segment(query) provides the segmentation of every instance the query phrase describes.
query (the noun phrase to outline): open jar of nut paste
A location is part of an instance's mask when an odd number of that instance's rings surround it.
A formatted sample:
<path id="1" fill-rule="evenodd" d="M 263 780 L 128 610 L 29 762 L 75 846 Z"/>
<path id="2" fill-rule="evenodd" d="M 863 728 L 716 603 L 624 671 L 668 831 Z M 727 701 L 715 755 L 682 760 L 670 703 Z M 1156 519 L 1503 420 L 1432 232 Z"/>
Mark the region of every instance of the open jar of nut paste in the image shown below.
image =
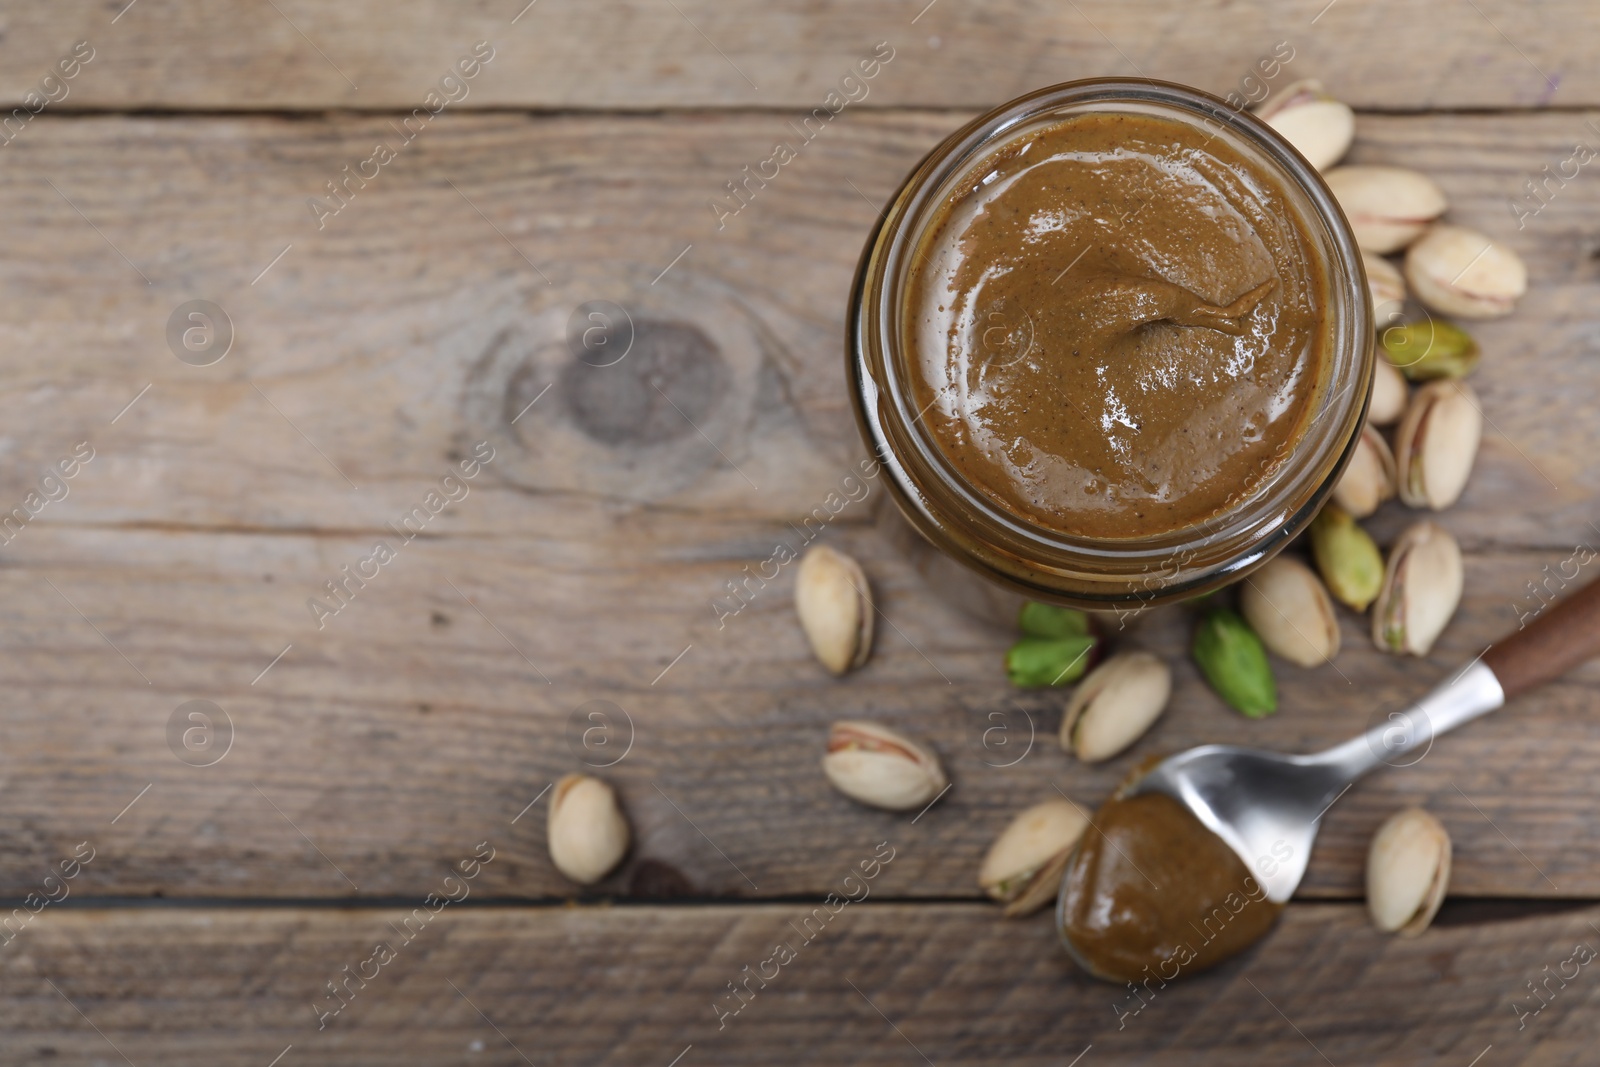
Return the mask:
<path id="1" fill-rule="evenodd" d="M 1040 89 L 975 120 L 938 145 L 911 173 L 869 240 L 859 266 L 846 333 L 856 409 L 863 436 L 884 464 L 892 494 L 913 526 L 939 549 L 986 577 L 1029 597 L 1091 609 L 1130 608 L 1198 595 L 1242 576 L 1271 557 L 1309 522 L 1331 491 L 1361 432 L 1373 376 L 1373 323 L 1362 263 L 1346 221 L 1316 171 L 1264 123 L 1194 89 L 1161 82 L 1105 79 Z"/>

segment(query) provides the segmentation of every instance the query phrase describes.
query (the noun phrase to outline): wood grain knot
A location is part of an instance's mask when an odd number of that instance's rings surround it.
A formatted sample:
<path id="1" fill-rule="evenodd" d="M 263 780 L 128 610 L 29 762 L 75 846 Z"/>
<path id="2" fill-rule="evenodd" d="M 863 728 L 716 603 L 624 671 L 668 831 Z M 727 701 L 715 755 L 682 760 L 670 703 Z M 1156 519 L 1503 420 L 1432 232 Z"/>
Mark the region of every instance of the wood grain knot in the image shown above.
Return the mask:
<path id="1" fill-rule="evenodd" d="M 575 425 L 593 441 L 617 447 L 641 447 L 662 444 L 697 435 L 696 427 L 704 424 L 729 392 L 730 370 L 715 343 L 693 324 L 640 317 L 634 324 L 634 339 L 626 357 L 613 365 L 595 366 L 576 356 L 561 370 L 558 387 Z"/>

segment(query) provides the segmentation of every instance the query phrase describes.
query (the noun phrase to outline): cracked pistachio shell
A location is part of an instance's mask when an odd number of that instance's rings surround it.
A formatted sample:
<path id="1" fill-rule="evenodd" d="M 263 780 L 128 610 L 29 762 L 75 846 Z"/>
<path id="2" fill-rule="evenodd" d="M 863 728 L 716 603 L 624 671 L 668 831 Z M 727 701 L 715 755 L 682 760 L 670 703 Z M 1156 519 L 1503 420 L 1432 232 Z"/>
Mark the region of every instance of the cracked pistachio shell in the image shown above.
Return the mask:
<path id="1" fill-rule="evenodd" d="M 1373 320 L 1380 331 L 1388 324 L 1396 320 L 1403 307 L 1407 292 L 1403 276 L 1399 268 L 1379 255 L 1366 251 L 1361 251 L 1373 310 Z"/>
<path id="2" fill-rule="evenodd" d="M 1123 751 L 1150 728 L 1166 707 L 1171 691 L 1171 671 L 1160 658 L 1147 651 L 1132 651 L 1111 657 L 1083 678 L 1065 708 L 1060 736 L 1063 749 L 1074 752 L 1081 761 L 1090 762 L 1105 760 Z"/>
<path id="3" fill-rule="evenodd" d="M 1464 572 L 1460 548 L 1451 534 L 1438 524 L 1425 520 L 1406 529 L 1391 548 L 1382 587 L 1375 605 L 1372 620 L 1374 642 L 1380 650 L 1397 654 L 1426 655 L 1456 610 L 1463 592 Z"/>
<path id="4" fill-rule="evenodd" d="M 863 571 L 854 559 L 825 545 L 819 545 L 807 551 L 800 563 L 796 576 L 795 605 L 803 629 L 818 660 L 832 673 L 840 675 L 865 663 L 871 651 L 874 612 L 869 584 Z"/>
<path id="5" fill-rule="evenodd" d="M 555 786 L 550 803 L 547 825 L 548 850 L 555 866 L 566 877 L 579 884 L 590 885 L 602 879 L 619 863 L 630 846 L 630 829 L 612 788 L 600 779 L 573 773 L 564 777 Z"/>
<path id="6" fill-rule="evenodd" d="M 1313 557 L 1329 591 L 1336 599 L 1357 611 L 1365 610 L 1379 594 L 1384 576 L 1384 562 L 1376 543 L 1351 515 L 1336 504 L 1330 503 L 1324 507 L 1312 524 L 1310 530 Z"/>
<path id="7" fill-rule="evenodd" d="M 948 783 L 938 759 L 932 752 L 897 731 L 877 724 L 858 721 L 841 721 L 832 724 L 822 765 L 825 775 L 836 789 L 860 803 L 890 811 L 905 811 L 924 807 L 940 794 Z"/>
<path id="8" fill-rule="evenodd" d="M 1388 444 L 1377 430 L 1369 425 L 1364 427 L 1350 460 L 1332 494 L 1333 501 L 1353 518 L 1364 518 L 1374 513 L 1382 503 L 1396 496 L 1396 462 Z"/>
<path id="9" fill-rule="evenodd" d="M 1469 334 L 1448 322 L 1430 318 L 1425 321 L 1392 326 L 1381 333 L 1380 338 L 1387 360 L 1411 381 L 1464 377 L 1475 367 L 1480 357 L 1480 348 Z"/>
<path id="10" fill-rule="evenodd" d="M 1251 576 L 1240 589 L 1240 610 L 1269 651 L 1298 666 L 1313 667 L 1332 660 L 1340 649 L 1340 630 L 1332 601 L 1322 582 L 1310 568 L 1296 558 L 1279 555 Z"/>
<path id="11" fill-rule="evenodd" d="M 1527 288 L 1526 268 L 1520 257 L 1505 245 L 1478 232 L 1456 225 L 1436 224 L 1406 252 L 1405 275 L 1418 300 L 1434 310 L 1463 318 L 1486 319 L 1508 315 Z"/>
<path id="12" fill-rule="evenodd" d="M 1080 807 L 1064 799 L 1052 799 L 1033 806 L 1018 814 L 994 842 L 984 858 L 978 878 L 979 886 L 993 899 L 1007 905 L 1005 917 L 1020 917 L 1034 912 L 1056 898 L 1062 873 L 1074 847 L 1088 825 L 1088 817 Z"/>
<path id="13" fill-rule="evenodd" d="M 1451 869 L 1452 847 L 1448 832 L 1435 817 L 1421 808 L 1411 807 L 1395 813 L 1382 824 L 1370 843 L 1366 869 L 1367 905 L 1373 921 L 1379 930 L 1405 937 L 1417 936 L 1430 924 L 1446 894 Z"/>
<path id="14" fill-rule="evenodd" d="M 1346 215 L 1358 244 L 1363 250 L 1383 254 L 1401 249 L 1423 234 L 1431 222 L 1446 211 L 1447 203 L 1442 190 L 1427 176 L 1415 171 L 1390 166 L 1354 165 L 1334 169 L 1325 175 L 1326 182 Z"/>
<path id="15" fill-rule="evenodd" d="M 1348 150 L 1354 138 L 1354 114 L 1351 108 L 1327 94 L 1319 80 L 1309 79 L 1288 85 L 1258 110 L 1257 115 L 1282 136 L 1316 169 L 1321 171 L 1336 164 Z"/>
<path id="16" fill-rule="evenodd" d="M 1400 420 L 1409 401 L 1409 391 L 1407 383 L 1402 373 L 1386 359 L 1380 356 L 1376 361 L 1373 389 L 1368 411 L 1368 422 L 1375 426 L 1386 426 Z"/>
<path id="17" fill-rule="evenodd" d="M 1396 435 L 1396 460 L 1399 497 L 1410 506 L 1442 510 L 1457 502 L 1467 483 L 1480 441 L 1483 416 L 1475 392 L 1464 382 L 1446 379 L 1426 383 L 1415 391 Z"/>

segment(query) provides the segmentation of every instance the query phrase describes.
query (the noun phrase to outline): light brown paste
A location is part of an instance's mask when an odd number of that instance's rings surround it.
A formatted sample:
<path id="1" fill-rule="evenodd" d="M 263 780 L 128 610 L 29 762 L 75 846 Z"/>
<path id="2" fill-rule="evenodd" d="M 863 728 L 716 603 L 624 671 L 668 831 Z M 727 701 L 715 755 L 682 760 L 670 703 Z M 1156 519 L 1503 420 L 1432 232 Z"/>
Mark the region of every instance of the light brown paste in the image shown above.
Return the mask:
<path id="1" fill-rule="evenodd" d="M 1115 539 L 1156 535 L 1188 527 L 1231 507 L 1275 469 L 1301 435 L 1324 375 L 1326 282 L 1300 218 L 1288 205 L 1276 177 L 1220 140 L 1177 120 L 1147 114 L 1099 112 L 1072 117 L 1002 145 L 971 172 L 974 179 L 944 200 L 914 256 L 904 303 L 913 395 L 938 447 L 967 484 L 1023 521 L 1082 537 Z"/>
<path id="2" fill-rule="evenodd" d="M 1163 794 L 1152 793 L 1126 798 L 1115 797 L 1100 808 L 1068 866 L 1063 882 L 1062 934 L 1076 958 L 1098 977 L 1125 982 L 1168 981 L 1209 968 L 1244 950 L 1271 930 L 1281 910 L 1230 847 L 1201 823 L 1182 803 Z"/>

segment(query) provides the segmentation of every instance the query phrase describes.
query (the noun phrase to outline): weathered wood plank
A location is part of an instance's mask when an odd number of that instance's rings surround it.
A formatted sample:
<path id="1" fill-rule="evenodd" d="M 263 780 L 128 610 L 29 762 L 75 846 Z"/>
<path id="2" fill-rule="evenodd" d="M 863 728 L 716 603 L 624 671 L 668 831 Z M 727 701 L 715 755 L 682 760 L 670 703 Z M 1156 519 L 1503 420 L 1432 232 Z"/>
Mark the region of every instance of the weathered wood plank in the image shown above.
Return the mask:
<path id="1" fill-rule="evenodd" d="M 77 439 L 100 441 L 110 484 L 61 507 L 75 522 L 365 530 L 415 504 L 416 489 L 446 472 L 445 454 L 485 435 L 505 446 L 492 475 L 535 496 L 503 508 L 452 510 L 450 522 L 509 534 L 560 494 L 563 516 L 572 496 L 665 507 L 667 523 L 791 519 L 820 502 L 859 455 L 839 351 L 846 294 L 860 245 L 881 203 L 917 158 L 966 116 L 845 114 L 720 231 L 709 203 L 777 138 L 795 136 L 776 115 L 615 119 L 448 115 L 423 132 L 320 229 L 306 202 L 382 137 L 399 142 L 387 120 L 84 119 L 46 122 L 17 143 L 0 187 L 11 239 L 0 253 L 0 274 L 15 296 L 0 312 L 12 375 L 0 402 L 13 463 L 0 474 L 0 490 L 16 498 Z M 1600 441 L 1586 404 L 1593 385 L 1600 185 L 1583 172 L 1520 231 L 1506 203 L 1543 164 L 1563 159 L 1585 116 L 1362 118 L 1355 159 L 1416 162 L 1450 193 L 1453 218 L 1508 240 L 1529 262 L 1533 287 L 1512 318 L 1474 327 L 1489 354 L 1474 380 L 1492 423 L 1477 477 L 1455 514 L 1469 543 L 1559 549 L 1588 534 L 1600 476 L 1589 461 Z M 585 300 L 617 299 L 646 321 L 690 324 L 701 332 L 675 374 L 712 373 L 717 388 L 673 394 L 717 447 L 657 399 L 647 424 L 629 426 L 650 360 L 619 363 L 615 393 L 575 394 L 588 380 L 564 383 L 512 428 L 509 420 L 575 361 L 562 342 L 569 317 Z M 237 334 L 232 354 L 212 368 L 187 367 L 169 355 L 163 331 L 178 304 L 204 296 L 228 308 Z M 114 427 L 107 424 L 150 382 L 154 387 Z M 654 332 L 657 350 L 676 335 Z"/>
<path id="2" fill-rule="evenodd" d="M 570 572 L 515 542 L 453 537 L 412 546 L 320 634 L 304 615 L 303 594 L 334 561 L 359 556 L 365 543 L 354 538 L 40 530 L 20 566 L 0 572 L 10 615 L 4 678 L 13 693 L 0 801 L 14 814 L 0 875 L 7 892 L 23 892 L 54 853 L 85 837 L 105 845 L 88 884 L 96 894 L 315 896 L 420 892 L 463 836 L 506 834 L 505 859 L 483 883 L 496 896 L 539 897 L 572 893 L 544 858 L 544 805 L 511 822 L 558 775 L 627 756 L 601 773 L 619 786 L 638 835 L 633 860 L 601 888 L 607 893 L 761 896 L 817 891 L 864 838 L 902 833 L 923 845 L 888 881 L 897 896 L 970 895 L 981 853 L 1012 812 L 1059 789 L 1093 805 L 1144 755 L 1217 740 L 1307 751 L 1349 736 L 1422 690 L 1514 622 L 1515 581 L 1545 561 L 1537 554 L 1471 556 L 1468 602 L 1429 663 L 1402 663 L 1376 654 L 1355 618 L 1345 619 L 1346 649 L 1333 669 L 1280 669 L 1285 712 L 1253 724 L 1221 707 L 1185 659 L 1191 621 L 1181 610 L 1153 614 L 1121 642 L 1154 648 L 1177 664 L 1178 691 L 1163 723 L 1125 756 L 1094 769 L 1067 760 L 1054 745 L 1062 697 L 1011 692 L 998 667 L 1008 636 L 948 609 L 877 531 L 852 522 L 829 537 L 866 561 L 888 622 L 873 663 L 846 682 L 831 682 L 812 661 L 792 618 L 787 575 L 719 632 L 702 597 L 737 561 Z M 1600 884 L 1600 849 L 1582 832 L 1600 769 L 1600 722 L 1594 714 L 1595 667 L 1443 742 L 1417 766 L 1383 773 L 1353 790 L 1329 816 L 1304 892 L 1340 896 L 1357 893 L 1368 834 L 1401 804 L 1423 802 L 1445 820 L 1457 842 L 1455 890 L 1472 895 L 1590 896 Z M 858 809 L 831 791 L 816 768 L 828 722 L 843 715 L 885 719 L 926 738 L 943 754 L 956 788 L 919 822 Z M 189 699 L 213 700 L 227 710 L 238 736 L 224 761 L 202 770 L 182 765 L 168 746 L 167 721 Z M 610 700 L 633 724 L 588 740 L 585 706 Z M 294 647 L 257 683 L 251 682 L 290 643 Z M 148 784 L 151 790 L 114 825 L 110 823 Z"/>
<path id="3" fill-rule="evenodd" d="M 637 743 L 613 770 L 638 831 L 635 857 L 604 892 L 759 896 L 821 891 L 864 841 L 903 831 L 921 847 L 887 878 L 896 896 L 968 894 L 981 851 L 1012 810 L 1061 788 L 1092 803 L 1143 753 L 1225 739 L 1303 750 L 1347 736 L 1513 626 L 1528 583 L 1594 538 L 1595 270 L 1600 185 L 1577 179 L 1520 232 L 1504 203 L 1525 174 L 1562 155 L 1578 115 L 1362 118 L 1359 159 L 1416 159 L 1446 185 L 1457 218 L 1505 237 L 1528 258 L 1534 286 L 1515 317 L 1480 328 L 1488 354 L 1476 380 L 1493 425 L 1470 493 L 1444 520 L 1471 549 L 1467 603 L 1426 666 L 1377 657 L 1351 617 L 1337 671 L 1284 671 L 1285 713 L 1251 725 L 1224 710 L 1182 665 L 1174 707 L 1161 727 L 1124 759 L 1091 772 L 1051 749 L 1061 699 L 1010 693 L 997 668 L 1008 637 L 946 607 L 893 532 L 880 488 L 839 514 L 826 534 L 867 562 L 888 619 L 873 664 L 844 683 L 822 677 L 791 619 L 787 574 L 720 630 L 711 603 L 841 484 L 861 454 L 844 395 L 839 339 L 851 267 L 878 200 L 961 114 L 847 115 L 720 232 L 705 201 L 784 130 L 775 115 L 626 118 L 447 116 L 318 229 L 304 201 L 391 131 L 382 119 L 40 118 L 0 176 L 11 239 L 0 252 L 8 384 L 0 394 L 3 500 L 16 502 L 79 440 L 98 450 L 60 499 L 0 549 L 0 673 L 8 683 L 0 793 L 14 830 L 0 857 L 0 892 L 23 893 L 63 847 L 88 838 L 105 845 L 86 885 L 94 893 L 310 897 L 422 893 L 463 840 L 506 833 L 505 857 L 482 885 L 490 896 L 548 897 L 568 892 L 543 859 L 542 806 L 508 824 L 555 776 L 611 757 L 581 748 L 584 703 L 607 698 L 632 715 Z M 1443 744 L 1418 766 L 1358 786 L 1331 815 L 1305 891 L 1316 896 L 1356 893 L 1367 832 L 1398 804 L 1423 799 L 1456 834 L 1459 894 L 1586 896 L 1600 894 L 1600 846 L 1580 833 L 1600 759 L 1592 668 Z M 814 769 L 825 723 L 844 714 L 883 717 L 928 737 L 945 755 L 958 787 L 917 825 L 850 807 Z M 482 438 L 497 449 L 485 473 L 320 631 L 305 603 L 363 557 Z M 603 297 L 628 304 L 648 342 L 605 377 L 576 378 L 563 329 L 578 304 Z M 163 336 L 172 309 L 196 297 L 227 307 L 238 335 L 227 359 L 203 369 L 178 362 Z M 215 768 L 185 767 L 167 748 L 167 720 L 188 699 L 215 700 L 233 717 L 238 743 Z M 1022 762 L 982 745 L 991 715 L 1022 706 L 1041 738 Z M 1138 638 L 1181 661 L 1187 622 L 1175 611 L 1150 620 Z M 1393 507 L 1373 525 L 1387 539 L 1403 519 Z"/>
<path id="4" fill-rule="evenodd" d="M 77 40 L 89 40 L 97 54 L 60 104 L 67 108 L 290 109 L 419 107 L 430 88 L 480 39 L 493 42 L 497 57 L 460 105 L 521 108 L 816 107 L 880 40 L 895 48 L 895 60 L 868 88 L 868 106 L 987 107 L 1043 84 L 1098 75 L 1135 75 L 1184 81 L 1219 93 L 1260 91 L 1246 78 L 1285 41 L 1295 56 L 1273 85 L 1314 75 L 1357 107 L 1384 109 L 1592 106 L 1600 102 L 1600 76 L 1594 63 L 1600 13 L 1582 0 L 1559 0 L 1530 8 L 1498 0 L 1442 8 L 1428 0 L 1348 0 L 1295 3 L 1217 0 L 1177 6 L 1157 0 L 1048 4 L 1020 0 L 974 5 L 907 0 L 794 4 L 564 0 L 381 3 L 371 0 L 328 6 L 305 0 L 206 0 L 63 0 L 9 10 L 0 55 L 0 97 L 12 108 Z"/>
<path id="5" fill-rule="evenodd" d="M 3 1062 L 120 1062 L 169 1064 L 268 1063 L 288 1049 L 285 1064 L 494 1063 L 790 1064 L 798 1061 L 850 1064 L 1065 1064 L 1092 1046 L 1083 1063 L 1183 1065 L 1281 1064 L 1466 1065 L 1492 1045 L 1495 1064 L 1587 1064 L 1597 1036 L 1594 975 L 1575 961 L 1575 945 L 1600 946 L 1595 910 L 1433 929 L 1415 941 L 1385 938 L 1371 930 L 1359 908 L 1347 905 L 1293 906 L 1263 946 L 1209 974 L 1134 994 L 1081 976 L 1061 955 L 1045 917 L 1008 924 L 980 905 L 880 905 L 867 900 L 820 921 L 808 905 L 540 910 L 454 906 L 402 932 L 405 910 L 47 910 L 0 954 L 0 1015 L 7 1037 Z M 741 1002 L 728 985 L 763 971 L 769 980 L 751 979 Z M 1549 979 L 1543 1010 L 1525 983 Z M 769 964 L 780 941 L 795 953 L 784 965 Z M 336 999 L 324 985 L 353 974 Z"/>

